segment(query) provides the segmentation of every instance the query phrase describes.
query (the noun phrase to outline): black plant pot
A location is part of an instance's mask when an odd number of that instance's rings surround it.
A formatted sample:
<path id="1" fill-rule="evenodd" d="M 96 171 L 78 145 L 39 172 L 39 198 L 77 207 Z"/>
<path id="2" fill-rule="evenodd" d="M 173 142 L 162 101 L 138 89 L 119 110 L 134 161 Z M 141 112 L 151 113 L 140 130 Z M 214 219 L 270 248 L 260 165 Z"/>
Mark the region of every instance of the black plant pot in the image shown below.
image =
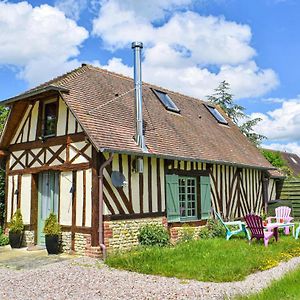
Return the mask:
<path id="1" fill-rule="evenodd" d="M 57 235 L 46 235 L 45 237 L 46 247 L 48 254 L 58 254 L 59 252 L 59 236 Z"/>
<path id="2" fill-rule="evenodd" d="M 13 232 L 9 231 L 9 243 L 12 249 L 13 248 L 21 248 L 23 235 L 23 232 Z"/>

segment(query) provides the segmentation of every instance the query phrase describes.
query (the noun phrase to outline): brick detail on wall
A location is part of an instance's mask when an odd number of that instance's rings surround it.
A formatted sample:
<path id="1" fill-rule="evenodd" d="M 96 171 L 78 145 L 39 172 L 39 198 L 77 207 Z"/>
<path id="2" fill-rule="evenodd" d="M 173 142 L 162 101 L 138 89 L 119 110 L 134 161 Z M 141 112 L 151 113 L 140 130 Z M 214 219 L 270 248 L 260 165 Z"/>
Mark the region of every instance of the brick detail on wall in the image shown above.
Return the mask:
<path id="1" fill-rule="evenodd" d="M 128 220 L 108 221 L 104 221 L 104 241 L 105 245 L 109 251 L 122 250 L 126 250 L 138 245 L 138 236 L 139 228 L 145 225 L 150 224 L 158 224 L 163 225 L 167 228 L 167 221 L 165 217 L 161 217 L 157 218 L 148 218 Z"/>
<path id="2" fill-rule="evenodd" d="M 98 246 L 96 247 L 91 245 L 91 235 L 86 235 L 86 245 L 84 255 L 87 256 L 94 258 L 101 258 L 102 256 L 102 252 L 100 247 Z"/>

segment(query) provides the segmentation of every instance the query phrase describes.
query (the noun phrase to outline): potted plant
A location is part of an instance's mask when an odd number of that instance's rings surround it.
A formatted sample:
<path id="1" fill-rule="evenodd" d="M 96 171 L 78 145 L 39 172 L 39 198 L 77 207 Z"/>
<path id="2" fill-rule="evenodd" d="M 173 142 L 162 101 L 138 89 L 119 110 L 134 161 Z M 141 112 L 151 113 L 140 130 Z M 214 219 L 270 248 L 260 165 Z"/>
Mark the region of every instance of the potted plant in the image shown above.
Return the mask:
<path id="1" fill-rule="evenodd" d="M 61 228 L 59 224 L 58 223 L 56 215 L 54 213 L 50 213 L 48 217 L 45 221 L 44 229 L 43 231 L 45 235 L 46 248 L 49 255 L 50 254 L 58 254 L 59 252 L 59 241 L 61 232 Z"/>
<path id="2" fill-rule="evenodd" d="M 20 209 L 17 209 L 12 218 L 10 222 L 9 229 L 9 243 L 12 248 L 20 248 L 22 244 L 23 235 L 24 227 L 21 211 Z"/>

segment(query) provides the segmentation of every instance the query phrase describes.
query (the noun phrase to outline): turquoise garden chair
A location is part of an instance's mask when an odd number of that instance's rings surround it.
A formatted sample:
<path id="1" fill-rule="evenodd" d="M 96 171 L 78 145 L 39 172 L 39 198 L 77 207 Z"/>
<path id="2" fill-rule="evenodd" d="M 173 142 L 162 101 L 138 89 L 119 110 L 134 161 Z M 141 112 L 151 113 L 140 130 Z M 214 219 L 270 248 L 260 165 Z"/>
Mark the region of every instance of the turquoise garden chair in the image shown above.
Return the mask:
<path id="1" fill-rule="evenodd" d="M 234 235 L 236 235 L 242 232 L 244 232 L 247 239 L 250 240 L 250 236 L 248 231 L 247 231 L 245 223 L 244 223 L 241 221 L 224 222 L 224 221 L 219 213 L 215 212 L 216 215 L 220 222 L 222 223 L 226 230 L 226 240 L 228 240 Z M 234 230 L 231 230 L 228 226 L 232 227 L 233 226 L 239 229 Z"/>
<path id="2" fill-rule="evenodd" d="M 299 226 L 296 228 L 295 239 L 298 239 L 299 238 L 300 228 L 300 223 Z"/>

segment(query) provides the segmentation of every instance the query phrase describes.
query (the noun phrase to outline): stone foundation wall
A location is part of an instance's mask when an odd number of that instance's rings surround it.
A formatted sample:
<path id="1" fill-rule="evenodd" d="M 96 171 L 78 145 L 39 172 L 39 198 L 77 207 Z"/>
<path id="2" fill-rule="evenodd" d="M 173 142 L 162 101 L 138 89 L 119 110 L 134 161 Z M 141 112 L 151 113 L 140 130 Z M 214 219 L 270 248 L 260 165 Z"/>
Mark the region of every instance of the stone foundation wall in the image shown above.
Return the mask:
<path id="1" fill-rule="evenodd" d="M 205 226 L 199 226 L 193 227 L 188 225 L 176 226 L 168 225 L 166 217 L 160 217 L 156 218 L 148 218 L 124 220 L 104 221 L 104 241 L 107 251 L 111 252 L 121 250 L 128 250 L 138 245 L 138 233 L 140 228 L 148 224 L 157 224 L 162 225 L 169 231 L 170 241 L 173 245 L 182 240 L 198 239 L 200 230 Z M 75 254 L 88 256 L 98 258 L 102 256 L 102 251 L 100 247 L 91 245 L 91 234 L 75 233 L 74 238 L 74 252 L 72 249 L 72 232 L 62 232 L 61 237 L 61 251 L 68 253 L 75 252 Z M 27 230 L 24 233 L 22 245 L 24 247 L 34 245 L 34 238 L 35 232 Z"/>
<path id="2" fill-rule="evenodd" d="M 199 234 L 202 228 L 206 226 L 181 226 L 179 227 L 170 227 L 169 229 L 170 237 L 170 241 L 173 245 L 174 244 L 183 240 L 195 239 L 199 239 Z"/>
<path id="3" fill-rule="evenodd" d="M 61 248 L 63 252 L 69 252 L 73 249 L 71 249 L 72 245 L 72 233 L 70 232 L 62 232 L 61 237 Z"/>
<path id="4" fill-rule="evenodd" d="M 74 240 L 74 250 L 75 254 L 88 256 L 90 257 L 97 258 L 101 258 L 102 254 L 102 252 L 99 246 L 95 247 L 91 246 L 91 234 L 89 234 L 75 233 Z M 64 232 L 63 231 L 61 240 L 62 246 L 62 251 L 68 253 L 72 252 L 72 233 L 70 232 Z"/>
<path id="5" fill-rule="evenodd" d="M 31 245 L 34 245 L 34 238 L 35 232 L 33 231 L 29 231 L 25 230 L 24 233 L 23 237 L 22 244 L 23 247 L 27 247 Z"/>
<path id="6" fill-rule="evenodd" d="M 148 224 L 162 224 L 167 227 L 166 218 L 164 217 L 157 218 L 148 218 L 127 220 L 109 221 L 104 221 L 104 242 L 106 246 L 109 251 L 122 250 L 126 250 L 138 245 L 138 232 L 141 227 Z"/>

